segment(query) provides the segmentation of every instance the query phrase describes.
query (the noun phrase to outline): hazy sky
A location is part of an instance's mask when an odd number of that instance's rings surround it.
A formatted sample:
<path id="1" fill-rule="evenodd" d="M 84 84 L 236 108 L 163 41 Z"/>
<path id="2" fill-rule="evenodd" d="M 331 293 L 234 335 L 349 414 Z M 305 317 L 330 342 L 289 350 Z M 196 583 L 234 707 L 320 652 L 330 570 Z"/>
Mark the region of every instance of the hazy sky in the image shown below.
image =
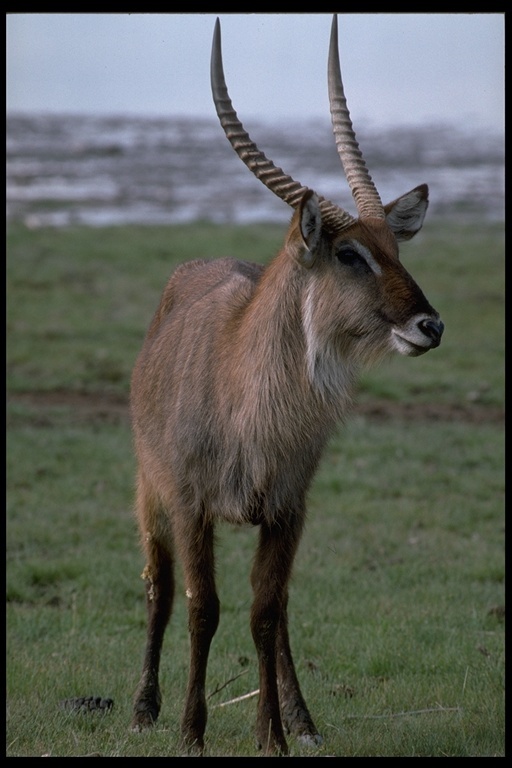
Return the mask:
<path id="1" fill-rule="evenodd" d="M 190 115 L 213 118 L 215 114 L 210 92 L 209 71 L 210 48 L 216 14 L 76 14 L 30 13 L 7 15 L 7 107 L 9 111 L 91 113 L 95 114 Z M 339 14 L 340 55 L 347 99 L 356 127 L 362 118 L 376 124 L 457 121 L 502 131 L 504 123 L 504 14 L 380 14 Z M 221 14 L 223 53 L 227 84 L 235 107 L 244 123 L 253 116 L 329 118 L 326 69 L 331 18 L 329 14 Z"/>

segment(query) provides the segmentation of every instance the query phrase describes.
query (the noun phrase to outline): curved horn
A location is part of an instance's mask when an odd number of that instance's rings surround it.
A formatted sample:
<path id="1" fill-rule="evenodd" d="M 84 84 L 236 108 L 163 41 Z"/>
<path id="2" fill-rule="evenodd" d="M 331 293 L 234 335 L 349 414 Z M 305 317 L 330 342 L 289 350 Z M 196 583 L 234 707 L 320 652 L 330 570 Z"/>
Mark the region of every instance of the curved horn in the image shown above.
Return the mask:
<path id="1" fill-rule="evenodd" d="M 220 20 L 217 18 L 214 31 L 211 59 L 211 85 L 214 103 L 222 127 L 235 152 L 251 171 L 267 188 L 292 207 L 296 208 L 308 188 L 285 173 L 261 152 L 245 130 L 234 109 L 227 90 L 222 62 Z M 320 197 L 320 204 L 324 225 L 333 232 L 339 232 L 354 223 L 355 219 L 336 205 L 325 199 Z"/>
<path id="2" fill-rule="evenodd" d="M 346 100 L 342 81 L 338 47 L 338 37 L 337 16 L 334 15 L 332 24 L 330 42 L 328 65 L 328 85 L 330 106 L 333 130 L 339 156 L 360 217 L 373 217 L 383 219 L 385 215 L 382 203 L 379 195 L 368 171 L 356 138 Z"/>

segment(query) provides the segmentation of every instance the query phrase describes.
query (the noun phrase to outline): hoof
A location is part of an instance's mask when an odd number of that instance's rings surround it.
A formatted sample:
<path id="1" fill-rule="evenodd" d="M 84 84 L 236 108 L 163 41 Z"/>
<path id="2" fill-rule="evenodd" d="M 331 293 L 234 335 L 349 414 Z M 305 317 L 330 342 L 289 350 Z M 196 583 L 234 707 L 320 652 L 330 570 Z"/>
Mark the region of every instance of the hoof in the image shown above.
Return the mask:
<path id="1" fill-rule="evenodd" d="M 159 713 L 157 709 L 152 708 L 138 709 L 136 707 L 133 717 L 130 730 L 134 732 L 142 732 L 152 728 L 155 724 Z"/>
<path id="2" fill-rule="evenodd" d="M 182 735 L 182 741 L 184 756 L 192 757 L 193 756 L 202 756 L 204 751 L 204 742 L 202 738 L 196 738 Z"/>
<path id="3" fill-rule="evenodd" d="M 288 756 L 289 752 L 288 746 L 286 740 L 267 739 L 264 745 L 261 740 L 257 738 L 256 741 L 256 746 L 258 750 L 263 750 L 263 753 L 267 756 Z"/>
<path id="4" fill-rule="evenodd" d="M 318 733 L 311 734 L 309 733 L 304 733 L 297 736 L 298 742 L 304 747 L 310 749 L 315 749 L 319 747 L 323 744 L 323 740 L 322 736 Z"/>

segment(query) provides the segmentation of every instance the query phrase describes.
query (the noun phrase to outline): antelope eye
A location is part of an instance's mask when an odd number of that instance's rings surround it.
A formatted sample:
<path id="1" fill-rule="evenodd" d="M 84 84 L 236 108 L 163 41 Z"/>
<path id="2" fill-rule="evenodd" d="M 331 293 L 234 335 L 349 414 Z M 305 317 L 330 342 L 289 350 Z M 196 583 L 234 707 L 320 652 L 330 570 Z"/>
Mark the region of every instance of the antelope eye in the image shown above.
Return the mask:
<path id="1" fill-rule="evenodd" d="M 340 263 L 350 267 L 361 273 L 371 273 L 372 271 L 365 258 L 354 249 L 350 247 L 344 247 L 339 250 L 336 255 Z"/>

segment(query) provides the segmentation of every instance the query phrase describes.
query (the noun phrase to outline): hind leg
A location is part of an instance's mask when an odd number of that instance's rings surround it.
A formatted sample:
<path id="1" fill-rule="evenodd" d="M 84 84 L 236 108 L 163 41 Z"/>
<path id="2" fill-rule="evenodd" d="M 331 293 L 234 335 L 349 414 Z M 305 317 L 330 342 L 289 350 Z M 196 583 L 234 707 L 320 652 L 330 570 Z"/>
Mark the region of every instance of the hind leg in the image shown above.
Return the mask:
<path id="1" fill-rule="evenodd" d="M 163 637 L 171 614 L 174 595 L 174 570 L 171 533 L 166 522 L 167 518 L 160 504 L 146 484 L 141 473 L 139 477 L 137 500 L 139 520 L 146 557 L 146 565 L 142 575 L 146 583 L 147 627 L 147 637 L 141 678 L 134 699 L 132 729 L 138 731 L 151 727 L 157 719 L 160 710 L 161 698 L 159 683 L 159 670 Z"/>

